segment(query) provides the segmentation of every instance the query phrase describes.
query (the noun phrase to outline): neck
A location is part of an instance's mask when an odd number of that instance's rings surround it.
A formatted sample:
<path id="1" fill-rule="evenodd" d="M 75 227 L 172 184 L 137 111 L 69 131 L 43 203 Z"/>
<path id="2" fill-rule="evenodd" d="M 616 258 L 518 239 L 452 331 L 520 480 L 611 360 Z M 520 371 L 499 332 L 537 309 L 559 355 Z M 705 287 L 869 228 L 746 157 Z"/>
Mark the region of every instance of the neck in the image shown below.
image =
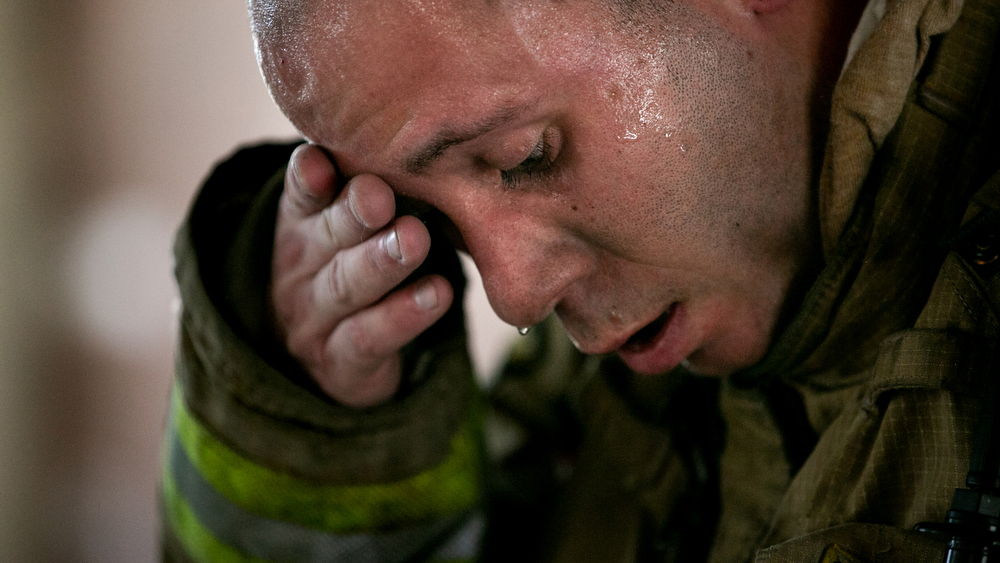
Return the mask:
<path id="1" fill-rule="evenodd" d="M 821 164 L 828 130 L 833 90 L 840 75 L 846 58 L 849 43 L 868 0 L 787 0 L 783 8 L 771 13 L 754 14 L 762 30 L 771 36 L 791 65 L 801 70 L 799 76 L 792 75 L 792 80 L 798 80 L 809 121 L 807 128 L 813 155 L 813 172 L 817 173 Z"/>

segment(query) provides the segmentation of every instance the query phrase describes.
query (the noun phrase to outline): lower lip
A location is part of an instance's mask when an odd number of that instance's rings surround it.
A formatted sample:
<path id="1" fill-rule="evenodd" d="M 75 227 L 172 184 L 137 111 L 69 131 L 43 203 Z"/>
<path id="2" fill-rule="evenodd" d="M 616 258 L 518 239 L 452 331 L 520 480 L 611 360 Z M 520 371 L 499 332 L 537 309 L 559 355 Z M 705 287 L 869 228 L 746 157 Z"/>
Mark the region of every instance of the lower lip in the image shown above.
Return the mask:
<path id="1" fill-rule="evenodd" d="M 683 339 L 684 332 L 682 328 L 686 319 L 685 312 L 682 304 L 677 303 L 673 305 L 664 324 L 654 338 L 639 346 L 624 346 L 617 351 L 620 358 L 633 370 L 639 373 L 649 375 L 664 373 L 671 370 L 679 364 L 686 356 Z"/>

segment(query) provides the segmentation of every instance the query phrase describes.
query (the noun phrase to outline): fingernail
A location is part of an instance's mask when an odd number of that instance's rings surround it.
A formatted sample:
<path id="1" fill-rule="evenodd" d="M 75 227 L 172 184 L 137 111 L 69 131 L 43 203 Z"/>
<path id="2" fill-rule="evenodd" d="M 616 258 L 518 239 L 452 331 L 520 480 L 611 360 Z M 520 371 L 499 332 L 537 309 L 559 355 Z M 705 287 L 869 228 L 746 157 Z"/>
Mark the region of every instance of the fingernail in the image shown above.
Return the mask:
<path id="1" fill-rule="evenodd" d="M 299 159 L 293 158 L 291 161 L 291 165 L 292 179 L 297 187 L 301 188 L 304 184 L 300 170 Z"/>
<path id="2" fill-rule="evenodd" d="M 397 233 L 395 228 L 386 236 L 385 242 L 386 250 L 391 257 L 398 261 L 402 261 L 403 257 L 401 251 Z"/>
<path id="3" fill-rule="evenodd" d="M 430 282 L 426 282 L 414 292 L 414 300 L 418 307 L 428 310 L 435 308 L 438 304 L 438 298 L 435 286 Z"/>
<path id="4" fill-rule="evenodd" d="M 356 198 L 355 191 L 348 188 L 348 205 L 351 212 L 357 221 L 366 228 L 373 228 L 362 217 L 358 211 L 356 203 Z"/>

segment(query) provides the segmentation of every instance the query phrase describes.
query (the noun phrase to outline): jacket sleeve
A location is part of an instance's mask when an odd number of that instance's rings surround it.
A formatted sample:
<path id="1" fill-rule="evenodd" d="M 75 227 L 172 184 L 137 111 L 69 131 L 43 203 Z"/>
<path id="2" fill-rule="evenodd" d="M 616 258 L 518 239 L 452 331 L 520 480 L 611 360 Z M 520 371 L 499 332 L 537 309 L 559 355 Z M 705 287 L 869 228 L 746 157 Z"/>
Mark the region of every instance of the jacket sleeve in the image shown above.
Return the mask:
<path id="1" fill-rule="evenodd" d="M 164 561 L 226 562 L 329 561 L 470 561 L 479 548 L 483 522 L 481 409 L 466 348 L 460 299 L 439 323 L 404 352 L 405 382 L 394 401 L 368 410 L 349 409 L 327 398 L 270 337 L 267 297 L 276 209 L 283 184 L 284 167 L 295 145 L 261 145 L 241 150 L 218 166 L 203 186 L 175 243 L 176 274 L 183 302 L 176 369 L 164 445 L 161 498 L 163 524 L 162 553 Z M 463 280 L 454 251 L 445 245 L 434 245 L 432 262 L 456 285 L 455 295 L 461 297 Z"/>

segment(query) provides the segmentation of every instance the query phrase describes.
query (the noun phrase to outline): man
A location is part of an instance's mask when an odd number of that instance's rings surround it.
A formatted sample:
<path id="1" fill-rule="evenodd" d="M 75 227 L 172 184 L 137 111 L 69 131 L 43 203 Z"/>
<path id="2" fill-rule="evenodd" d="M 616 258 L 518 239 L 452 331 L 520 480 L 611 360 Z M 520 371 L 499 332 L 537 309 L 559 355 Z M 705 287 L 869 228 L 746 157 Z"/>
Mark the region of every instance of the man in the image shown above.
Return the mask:
<path id="1" fill-rule="evenodd" d="M 301 561 L 519 559 L 557 560 L 940 560 L 945 550 L 941 539 L 908 531 L 917 522 L 941 520 L 968 468 L 973 430 L 985 406 L 997 326 L 990 237 L 996 236 L 991 210 L 999 200 L 995 54 L 998 9 L 992 0 L 947 1 L 691 0 L 664 2 L 362 2 L 261 0 L 250 4 L 259 61 L 273 97 L 311 144 L 245 150 L 215 170 L 178 239 L 178 274 L 186 306 L 163 484 L 166 560 Z M 531 330 L 484 405 L 473 386 L 461 326 L 461 282 L 451 247 L 467 251 L 478 264 L 491 304 L 504 321 Z M 554 312 L 576 350 L 545 319 Z"/>

